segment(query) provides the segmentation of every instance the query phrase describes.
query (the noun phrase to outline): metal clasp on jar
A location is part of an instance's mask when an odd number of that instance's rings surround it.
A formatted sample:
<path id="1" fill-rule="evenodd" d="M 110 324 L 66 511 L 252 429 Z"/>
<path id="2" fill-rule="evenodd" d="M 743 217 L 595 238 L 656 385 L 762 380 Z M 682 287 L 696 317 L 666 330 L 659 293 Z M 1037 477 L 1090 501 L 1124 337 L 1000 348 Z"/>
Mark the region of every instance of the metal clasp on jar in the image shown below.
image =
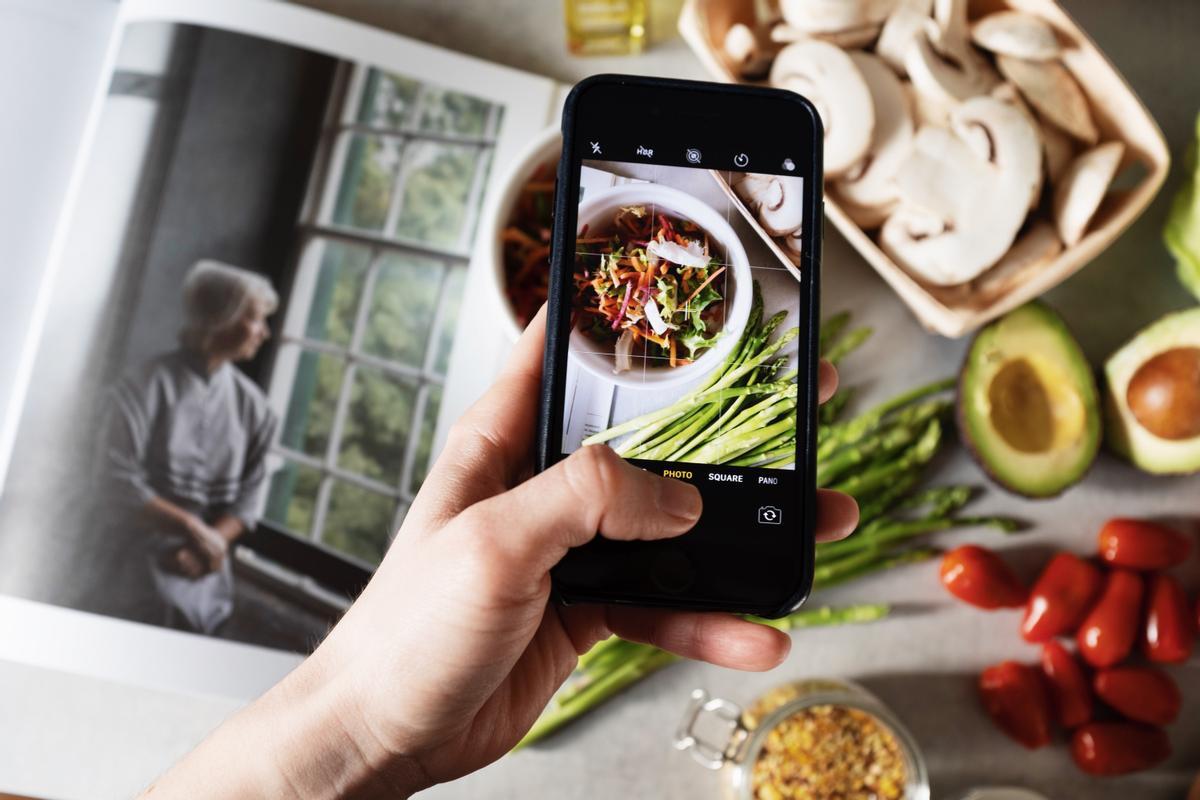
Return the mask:
<path id="1" fill-rule="evenodd" d="M 721 698 L 712 698 L 705 689 L 696 689 L 691 694 L 689 703 L 675 733 L 674 744 L 675 748 L 682 751 L 689 751 L 693 759 L 710 770 L 719 770 L 733 757 L 749 733 L 740 720 L 744 710 L 736 704 Z M 724 729 L 723 736 L 715 736 L 711 739 L 701 735 L 697 728 L 711 718 L 715 718 Z"/>

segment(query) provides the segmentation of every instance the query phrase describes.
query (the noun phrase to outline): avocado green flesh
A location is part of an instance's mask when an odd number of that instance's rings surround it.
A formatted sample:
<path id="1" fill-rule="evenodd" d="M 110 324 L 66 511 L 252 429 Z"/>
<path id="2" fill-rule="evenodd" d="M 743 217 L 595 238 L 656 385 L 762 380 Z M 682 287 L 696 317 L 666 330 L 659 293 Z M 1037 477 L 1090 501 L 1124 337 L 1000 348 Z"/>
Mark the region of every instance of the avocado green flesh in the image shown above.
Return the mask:
<path id="1" fill-rule="evenodd" d="M 1054 496 L 1082 478 L 1094 461 L 1100 443 L 1100 417 L 1097 391 L 1087 359 L 1061 319 L 1046 307 L 1034 302 L 1014 311 L 983 329 L 976 337 L 968 351 L 959 382 L 958 417 L 961 436 L 983 468 L 1003 487 L 1030 497 Z"/>
<path id="2" fill-rule="evenodd" d="M 1162 353 L 1179 348 L 1200 347 L 1200 307 L 1168 315 L 1144 329 L 1109 358 L 1105 365 L 1106 391 L 1106 431 L 1113 448 L 1142 470 L 1158 474 L 1190 473 L 1200 471 L 1200 437 L 1173 440 L 1159 437 L 1142 425 L 1129 407 L 1127 401 L 1130 382 L 1145 363 Z"/>

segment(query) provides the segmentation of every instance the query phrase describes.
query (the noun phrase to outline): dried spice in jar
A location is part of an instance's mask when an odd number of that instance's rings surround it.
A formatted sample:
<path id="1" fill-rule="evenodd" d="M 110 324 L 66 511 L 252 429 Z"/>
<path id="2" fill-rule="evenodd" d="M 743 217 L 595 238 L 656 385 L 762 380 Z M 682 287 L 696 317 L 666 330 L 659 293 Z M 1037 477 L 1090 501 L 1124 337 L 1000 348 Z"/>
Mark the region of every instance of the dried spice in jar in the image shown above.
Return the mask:
<path id="1" fill-rule="evenodd" d="M 703 766 L 724 771 L 728 778 L 726 797 L 736 800 L 929 800 L 928 776 L 916 744 L 901 722 L 871 693 L 853 682 L 835 679 L 809 679 L 786 684 L 769 690 L 744 709 L 729 701 L 711 697 L 702 690 L 696 690 L 675 737 L 676 748 L 688 750 Z M 719 720 L 726 725 L 727 736 L 714 738 L 701 732 Z"/>
<path id="2" fill-rule="evenodd" d="M 751 773 L 753 796 L 761 800 L 782 800 L 786 798 L 898 800 L 903 797 L 907 780 L 905 760 L 894 735 L 873 716 L 861 710 L 835 705 L 819 705 L 803 709 L 774 726 L 768 733 Z"/>

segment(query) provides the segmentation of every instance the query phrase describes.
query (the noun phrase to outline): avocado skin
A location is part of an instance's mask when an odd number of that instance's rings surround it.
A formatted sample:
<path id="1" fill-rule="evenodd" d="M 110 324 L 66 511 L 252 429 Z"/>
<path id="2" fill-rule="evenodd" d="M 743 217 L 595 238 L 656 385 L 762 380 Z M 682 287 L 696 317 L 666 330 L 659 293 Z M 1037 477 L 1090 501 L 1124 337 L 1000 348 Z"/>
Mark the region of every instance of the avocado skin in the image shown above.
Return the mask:
<path id="1" fill-rule="evenodd" d="M 1171 441 L 1156 437 L 1138 423 L 1128 408 L 1126 399 L 1128 383 L 1141 365 L 1159 353 L 1177 346 L 1200 346 L 1200 307 L 1167 314 L 1138 332 L 1107 359 L 1104 368 L 1106 442 L 1109 449 L 1144 472 L 1159 475 L 1187 475 L 1200 473 L 1200 437 Z"/>
<path id="2" fill-rule="evenodd" d="M 1047 499 L 1056 497 L 1083 479 L 1094 465 L 1101 443 L 1101 422 L 1100 397 L 1093 369 L 1075 338 L 1059 315 L 1038 301 L 1031 301 L 986 326 L 977 332 L 966 352 L 959 375 L 955 408 L 955 417 L 960 439 L 971 456 L 992 481 L 1009 492 L 1032 499 Z M 976 430 L 990 430 L 990 426 L 973 426 L 971 422 L 972 368 L 975 360 L 983 357 L 980 351 L 987 338 L 994 335 L 1000 325 L 1028 322 L 1045 329 L 1059 341 L 1070 361 L 1070 375 L 1075 378 L 1076 387 L 1084 408 L 1085 441 L 1079 457 L 1061 478 L 1030 485 L 1010 477 L 1000 459 L 989 454 L 986 443 L 980 441 Z"/>

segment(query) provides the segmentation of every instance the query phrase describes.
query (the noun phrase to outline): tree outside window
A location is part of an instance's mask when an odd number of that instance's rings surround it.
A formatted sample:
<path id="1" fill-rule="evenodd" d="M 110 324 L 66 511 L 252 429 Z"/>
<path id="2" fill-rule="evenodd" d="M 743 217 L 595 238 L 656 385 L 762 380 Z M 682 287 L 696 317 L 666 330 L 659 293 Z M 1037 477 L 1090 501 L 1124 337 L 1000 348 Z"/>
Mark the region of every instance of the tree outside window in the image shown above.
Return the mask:
<path id="1" fill-rule="evenodd" d="M 468 255 L 503 108 L 472 97 L 366 67 L 346 66 L 331 113 L 301 230 L 304 237 L 271 384 L 272 395 L 287 398 L 275 453 L 284 465 L 272 475 L 264 518 L 289 532 L 368 566 L 378 562 L 428 471 L 442 391 L 464 286 Z"/>

